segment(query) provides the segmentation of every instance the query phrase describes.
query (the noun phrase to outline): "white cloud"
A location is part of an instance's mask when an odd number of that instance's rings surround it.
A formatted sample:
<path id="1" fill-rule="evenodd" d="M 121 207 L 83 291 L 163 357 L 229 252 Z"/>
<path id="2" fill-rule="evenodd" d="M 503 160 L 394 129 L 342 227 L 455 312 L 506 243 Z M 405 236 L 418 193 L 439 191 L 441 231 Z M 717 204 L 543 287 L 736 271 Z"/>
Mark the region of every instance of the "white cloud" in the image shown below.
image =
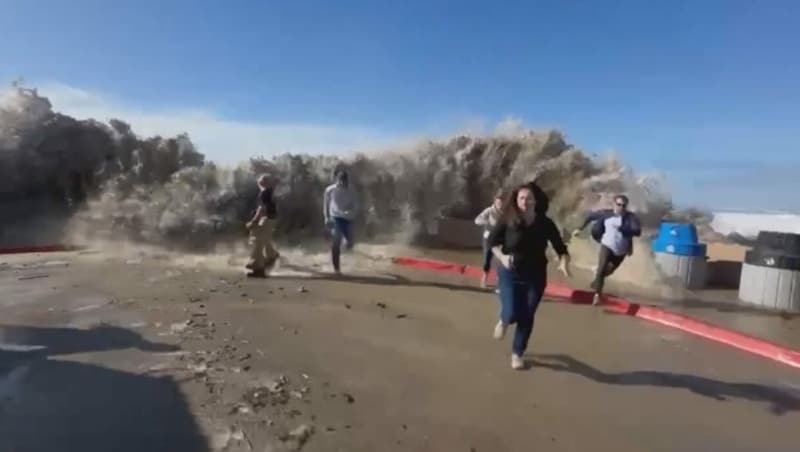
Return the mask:
<path id="1" fill-rule="evenodd" d="M 114 118 L 128 122 L 137 134 L 144 136 L 156 135 L 169 136 L 187 132 L 201 152 L 213 161 L 229 164 L 260 155 L 266 156 L 284 152 L 325 153 L 338 153 L 373 150 L 397 142 L 398 138 L 373 129 L 357 127 L 341 127 L 313 124 L 298 124 L 231 120 L 223 118 L 213 112 L 195 109 L 145 109 L 137 107 L 131 102 L 123 101 L 100 93 L 84 90 L 61 83 L 38 84 L 40 94 L 49 98 L 55 110 L 78 119 L 93 119 L 104 121 Z"/>

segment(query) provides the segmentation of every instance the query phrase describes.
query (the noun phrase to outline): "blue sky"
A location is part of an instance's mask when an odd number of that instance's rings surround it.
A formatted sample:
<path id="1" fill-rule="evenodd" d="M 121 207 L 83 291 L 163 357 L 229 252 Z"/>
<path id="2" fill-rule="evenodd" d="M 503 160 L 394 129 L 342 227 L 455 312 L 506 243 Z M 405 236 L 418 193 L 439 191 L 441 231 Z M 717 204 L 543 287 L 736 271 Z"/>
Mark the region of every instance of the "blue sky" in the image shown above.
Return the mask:
<path id="1" fill-rule="evenodd" d="M 786 0 L 608 1 L 416 1 L 169 1 L 0 1 L 0 81 L 21 77 L 41 87 L 65 112 L 128 114 L 145 129 L 179 128 L 194 121 L 206 152 L 216 159 L 239 160 L 266 136 L 279 137 L 268 143 L 287 151 L 299 146 L 322 151 L 455 131 L 470 124 L 494 124 L 511 115 L 534 127 L 558 126 L 575 145 L 597 154 L 613 149 L 638 170 L 666 172 L 677 202 L 724 208 L 767 208 L 800 210 L 795 173 L 800 175 L 800 25 L 800 2 Z M 224 135 L 237 132 L 251 142 L 226 149 Z"/>

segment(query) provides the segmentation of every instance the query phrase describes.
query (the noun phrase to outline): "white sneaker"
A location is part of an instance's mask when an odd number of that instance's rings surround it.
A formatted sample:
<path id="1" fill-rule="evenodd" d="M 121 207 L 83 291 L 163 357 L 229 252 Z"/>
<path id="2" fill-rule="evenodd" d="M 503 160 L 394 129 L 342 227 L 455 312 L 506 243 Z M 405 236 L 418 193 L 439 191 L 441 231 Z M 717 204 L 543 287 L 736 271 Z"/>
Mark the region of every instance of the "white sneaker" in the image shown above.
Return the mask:
<path id="1" fill-rule="evenodd" d="M 524 369 L 525 365 L 525 364 L 522 358 L 516 354 L 512 354 L 511 359 L 511 365 L 512 369 L 516 370 L 520 370 Z"/>
<path id="2" fill-rule="evenodd" d="M 498 340 L 500 340 L 504 338 L 506 331 L 507 327 L 508 326 L 501 321 L 503 320 L 499 320 L 496 325 L 494 329 L 493 337 Z"/>
<path id="3" fill-rule="evenodd" d="M 594 306 L 598 306 L 601 302 L 601 298 L 599 294 L 595 293 L 593 297 L 592 305 Z"/>

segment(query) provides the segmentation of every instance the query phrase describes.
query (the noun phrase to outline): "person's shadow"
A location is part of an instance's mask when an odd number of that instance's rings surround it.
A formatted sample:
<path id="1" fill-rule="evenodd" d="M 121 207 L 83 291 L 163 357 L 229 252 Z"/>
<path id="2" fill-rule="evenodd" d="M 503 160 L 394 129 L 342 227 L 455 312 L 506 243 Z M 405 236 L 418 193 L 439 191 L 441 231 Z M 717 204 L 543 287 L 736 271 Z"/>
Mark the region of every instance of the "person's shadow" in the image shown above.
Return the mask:
<path id="1" fill-rule="evenodd" d="M 180 390 L 171 377 L 157 377 L 121 371 L 85 363 L 65 360 L 64 355 L 131 348 L 149 351 L 175 351 L 177 347 L 149 342 L 136 333 L 122 328 L 105 326 L 84 330 L 69 328 L 50 328 L 0 325 L 0 450 L 19 452 L 70 451 L 93 452 L 185 451 L 190 452 L 207 452 L 209 448 L 194 419 Z"/>
<path id="2" fill-rule="evenodd" d="M 800 411 L 800 398 L 785 391 L 769 386 L 752 383 L 741 383 L 729 382 L 693 375 L 660 371 L 634 371 L 614 373 L 607 373 L 570 356 L 561 354 L 537 354 L 529 364 L 534 367 L 543 368 L 558 372 L 566 372 L 581 376 L 602 384 L 629 386 L 648 386 L 684 389 L 698 395 L 720 401 L 735 398 L 758 402 L 770 403 L 769 410 L 776 415 L 781 415 L 794 411 Z"/>

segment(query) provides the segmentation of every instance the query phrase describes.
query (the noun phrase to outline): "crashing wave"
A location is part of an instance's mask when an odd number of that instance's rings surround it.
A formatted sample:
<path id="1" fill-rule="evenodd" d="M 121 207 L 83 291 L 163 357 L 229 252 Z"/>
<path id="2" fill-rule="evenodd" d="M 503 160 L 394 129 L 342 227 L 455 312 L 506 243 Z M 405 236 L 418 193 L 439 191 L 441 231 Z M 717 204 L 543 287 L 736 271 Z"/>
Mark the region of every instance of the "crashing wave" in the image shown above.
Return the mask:
<path id="1" fill-rule="evenodd" d="M 161 245 L 198 249 L 243 233 L 243 225 L 255 204 L 257 174 L 269 173 L 277 180 L 276 197 L 279 204 L 278 234 L 292 241 L 317 236 L 323 233 L 321 195 L 336 168 L 348 169 L 363 202 L 360 236 L 371 239 L 385 234 L 409 242 L 421 237 L 441 215 L 470 219 L 490 202 L 496 189 L 534 180 L 551 196 L 550 213 L 563 227 L 572 227 L 586 209 L 607 206 L 614 193 L 626 192 L 635 208 L 651 226 L 673 209 L 670 198 L 659 178 L 638 176 L 613 156 L 601 161 L 566 143 L 559 131 L 534 132 L 515 126 L 512 134 L 506 126 L 490 136 L 458 136 L 443 140 L 427 140 L 401 149 L 377 151 L 348 158 L 328 155 L 281 154 L 270 158 L 254 158 L 233 168 L 224 168 L 206 160 L 186 134 L 170 138 L 137 136 L 128 124 L 116 118 L 105 123 L 92 120 L 80 121 L 54 111 L 48 99 L 35 90 L 14 86 L 0 99 L 0 198 L 5 239 L 13 238 L 12 229 L 30 234 L 43 234 L 42 218 L 59 232 L 85 238 L 102 237 L 133 239 Z"/>

